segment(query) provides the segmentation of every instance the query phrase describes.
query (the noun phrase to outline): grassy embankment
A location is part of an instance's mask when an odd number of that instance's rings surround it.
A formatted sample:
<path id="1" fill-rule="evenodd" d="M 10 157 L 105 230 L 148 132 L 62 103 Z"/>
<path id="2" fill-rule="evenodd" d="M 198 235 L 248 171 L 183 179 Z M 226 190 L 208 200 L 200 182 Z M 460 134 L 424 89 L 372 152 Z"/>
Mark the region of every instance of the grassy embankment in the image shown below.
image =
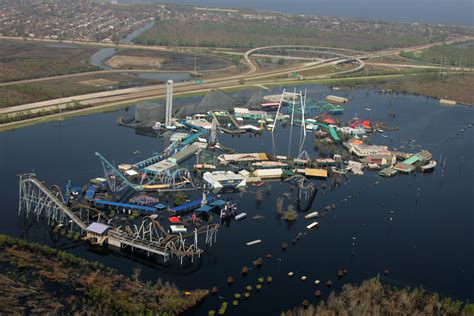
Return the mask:
<path id="1" fill-rule="evenodd" d="M 89 74 L 78 77 L 72 77 L 35 82 L 18 84 L 0 87 L 0 108 L 60 98 L 109 90 L 123 88 L 163 83 L 161 81 L 141 79 L 137 77 L 125 75 L 118 73 L 114 73 L 104 74 L 98 73 L 96 74 Z"/>
<path id="2" fill-rule="evenodd" d="M 91 46 L 56 43 L 46 43 L 26 41 L 10 40 L 2 40 L 0 43 L 0 82 L 6 82 L 68 74 L 99 70 L 99 68 L 90 64 L 89 59 L 99 48 Z"/>
<path id="3" fill-rule="evenodd" d="M 64 251 L 57 250 L 40 244 L 29 242 L 0 234 L 0 314 L 94 314 L 107 315 L 116 314 L 139 315 L 157 314 L 177 315 L 194 306 L 208 294 L 208 290 L 196 290 L 186 294 L 176 288 L 176 286 L 158 281 L 153 283 L 140 280 L 140 272 L 137 268 L 131 277 L 127 277 L 97 262 L 88 261 L 74 256 Z"/>
<path id="4" fill-rule="evenodd" d="M 299 24 L 296 18 L 288 25 L 278 20 L 271 22 L 263 22 L 240 20 L 220 23 L 189 21 L 184 22 L 178 21 L 160 21 L 151 29 L 134 39 L 134 43 L 149 45 L 168 45 L 191 46 L 196 45 L 196 38 L 199 38 L 199 45 L 205 47 L 217 47 L 248 48 L 272 45 L 283 45 L 292 44 L 325 46 L 345 48 L 366 51 L 371 51 L 394 47 L 407 47 L 444 39 L 443 35 L 438 33 L 430 38 L 427 34 L 412 31 L 409 27 L 402 28 L 381 27 L 377 28 L 364 25 L 364 29 L 352 30 L 341 27 L 341 30 L 326 30 L 322 28 Z"/>
<path id="5" fill-rule="evenodd" d="M 462 301 L 453 300 L 450 298 L 442 298 L 437 294 L 431 294 L 419 288 L 409 289 L 411 288 L 399 289 L 383 284 L 376 278 L 364 281 L 360 286 L 344 285 L 341 293 L 337 294 L 331 293 L 326 302 L 321 302 L 317 306 L 311 305 L 300 307 L 282 313 L 282 316 L 291 316 L 295 315 L 302 316 L 325 315 L 453 315 L 460 315 L 465 316 L 474 314 L 474 304 L 469 304 L 463 305 Z"/>
<path id="6" fill-rule="evenodd" d="M 438 72 L 426 72 L 421 74 L 409 75 L 411 74 L 401 75 L 374 76 L 377 80 L 370 80 L 370 76 L 365 80 L 349 81 L 342 79 L 336 84 L 357 88 L 373 88 L 390 92 L 405 93 L 428 96 L 439 99 L 443 98 L 453 100 L 461 104 L 474 105 L 474 93 L 472 93 L 472 87 L 474 87 L 474 74 L 462 73 L 448 73 L 444 76 Z"/>
<path id="7" fill-rule="evenodd" d="M 466 43 L 458 43 L 454 44 L 437 46 L 420 51 L 410 52 L 403 52 L 399 55 L 406 58 L 418 61 L 428 62 L 450 66 L 474 67 L 474 42 L 470 42 Z"/>

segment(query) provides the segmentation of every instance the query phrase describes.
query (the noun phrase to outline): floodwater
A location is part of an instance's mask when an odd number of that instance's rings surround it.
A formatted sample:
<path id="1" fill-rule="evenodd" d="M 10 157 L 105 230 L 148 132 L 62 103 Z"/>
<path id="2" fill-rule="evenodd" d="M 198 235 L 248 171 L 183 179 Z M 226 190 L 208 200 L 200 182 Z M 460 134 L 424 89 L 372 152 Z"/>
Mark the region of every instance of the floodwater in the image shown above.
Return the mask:
<path id="1" fill-rule="evenodd" d="M 176 82 L 181 82 L 187 80 L 191 78 L 190 74 L 186 72 L 136 72 L 132 73 L 124 72 L 123 74 L 128 76 L 137 77 L 141 79 L 155 81 L 159 80 L 164 81 L 171 79 Z M 108 47 L 110 48 L 102 48 L 100 49 L 90 57 L 90 64 L 91 64 L 105 70 L 114 69 L 104 63 L 118 52 L 116 48 Z M 136 37 L 140 35 L 154 26 L 155 22 L 150 22 L 145 25 L 139 28 L 128 35 L 119 42 L 122 44 L 129 44 Z"/>
<path id="2" fill-rule="evenodd" d="M 127 44 L 131 43 L 133 39 L 137 37 L 153 27 L 155 24 L 155 22 L 149 22 L 126 36 L 126 37 L 120 40 L 120 43 L 123 44 Z"/>
<path id="3" fill-rule="evenodd" d="M 116 48 L 110 47 L 108 48 L 102 48 L 98 50 L 95 54 L 91 56 L 90 61 L 92 65 L 100 67 L 102 69 L 111 69 L 113 68 L 108 66 L 103 63 L 117 52 Z M 142 34 L 153 27 L 155 24 L 155 22 L 150 22 L 140 27 L 120 40 L 120 44 L 130 44 L 134 38 Z"/>
<path id="4" fill-rule="evenodd" d="M 366 90 L 331 91 L 323 86 L 308 86 L 308 96 L 317 99 L 329 94 L 336 94 L 350 98 L 340 119 L 346 121 L 357 113 L 360 118 L 400 126 L 400 130 L 371 136 L 370 143 L 387 145 L 402 151 L 415 152 L 423 148 L 431 151 L 435 160 L 446 160 L 445 173 L 439 167 L 431 174 L 402 175 L 387 179 L 367 170 L 363 176 L 350 175 L 337 181 L 341 184 L 336 188 L 331 187 L 334 179 L 313 182 L 319 190 L 311 210 L 321 210 L 328 205 L 335 204 L 337 208 L 318 220 L 321 228 L 311 231 L 305 228 L 310 222 L 300 212 L 296 222 L 289 225 L 275 215 L 275 200 L 288 191 L 290 198 L 285 199 L 285 207 L 295 203 L 296 190 L 286 183 L 272 182 L 263 186 L 270 192 L 259 206 L 255 200 L 256 187 L 250 186 L 242 196 L 237 194 L 222 196 L 235 199 L 240 210 L 249 213 L 248 219 L 220 227 L 216 244 L 206 252 L 195 266 L 191 268 L 166 267 L 122 254 L 98 254 L 86 246 L 65 241 L 53 242 L 44 224 L 39 223 L 30 227 L 26 235 L 28 239 L 60 247 L 85 258 L 97 260 L 128 275 L 136 265 L 142 267 L 142 278 L 149 280 L 161 279 L 175 283 L 181 290 L 218 286 L 220 293 L 208 298 L 190 314 L 206 315 L 209 309 L 218 310 L 223 298 L 231 304 L 233 293 L 243 293 L 246 285 L 252 285 L 254 289 L 250 298 L 241 302 L 238 307 L 229 306 L 227 314 L 259 314 L 272 315 L 301 304 L 304 299 L 316 304 L 315 289 L 321 289 L 324 297 L 346 283 L 358 283 L 389 270 L 389 275 L 381 279 L 399 286 L 417 286 L 462 300 L 473 300 L 474 267 L 473 164 L 474 127 L 468 128 L 474 121 L 473 109 L 465 106 L 444 107 L 431 98 L 406 95 L 388 95 Z M 24 233 L 17 214 L 18 192 L 17 174 L 32 171 L 49 185 L 56 184 L 64 187 L 70 178 L 73 185 L 82 185 L 92 178 L 102 175 L 102 167 L 93 152 L 98 151 L 116 164 L 140 160 L 163 148 L 162 140 L 138 134 L 132 129 L 117 126 L 115 119 L 125 111 L 121 110 L 37 125 L 16 130 L 0 133 L 0 190 L 2 197 L 0 232 L 18 236 Z M 290 127 L 277 126 L 274 136 L 267 132 L 258 137 L 246 135 L 239 137 L 219 134 L 219 142 L 240 152 L 266 152 L 287 155 L 296 155 L 301 130 L 293 128 L 290 147 Z M 244 264 L 250 267 L 257 257 L 264 258 L 263 267 L 251 271 L 244 279 L 239 273 Z M 314 136 L 309 132 L 303 145 L 312 159 L 319 155 L 313 148 Z M 258 277 L 271 275 L 274 281 L 259 292 L 254 292 Z M 199 102 L 199 98 L 175 100 L 177 105 Z M 346 267 L 350 273 L 338 281 L 337 271 Z M 262 244 L 248 246 L 244 243 L 261 238 Z M 329 291 L 323 284 L 331 279 L 335 285 Z M 225 281 L 231 274 L 236 282 L 230 287 Z M 290 245 L 285 252 L 280 251 L 283 241 Z M 312 283 L 319 278 L 322 284 L 318 288 Z M 263 220 L 251 219 L 256 214 L 263 215 Z M 292 245 L 292 240 L 300 233 L 302 237 Z M 309 279 L 304 282 L 299 279 L 305 274 Z M 296 274 L 291 278 L 286 275 L 291 271 Z M 322 183 L 328 184 L 328 189 L 323 190 Z M 264 259 L 269 252 L 273 259 Z M 282 90 L 277 89 L 268 93 L 277 93 Z M 396 113 L 393 119 L 388 113 Z M 138 150 L 140 155 L 132 154 Z"/>
<path id="5" fill-rule="evenodd" d="M 114 48 L 102 48 L 92 55 L 90 59 L 90 63 L 103 69 L 113 69 L 103 63 L 110 58 L 118 51 Z M 155 22 L 150 22 L 135 30 L 119 41 L 122 44 L 130 44 L 133 39 L 150 29 L 155 25 Z"/>
<path id="6" fill-rule="evenodd" d="M 104 64 L 104 62 L 110 58 L 116 53 L 116 49 L 114 48 L 102 48 L 99 50 L 91 56 L 90 61 L 92 65 L 100 67 L 102 69 L 112 69 L 111 67 Z"/>

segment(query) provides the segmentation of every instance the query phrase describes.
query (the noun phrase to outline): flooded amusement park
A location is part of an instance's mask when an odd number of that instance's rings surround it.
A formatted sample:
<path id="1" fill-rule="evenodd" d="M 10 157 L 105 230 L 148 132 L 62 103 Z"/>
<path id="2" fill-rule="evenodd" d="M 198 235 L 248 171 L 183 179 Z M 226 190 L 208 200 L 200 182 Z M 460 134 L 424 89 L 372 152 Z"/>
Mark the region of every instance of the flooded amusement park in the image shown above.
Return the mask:
<path id="1" fill-rule="evenodd" d="M 3 198 L 1 232 L 46 244 L 101 263 L 127 275 L 140 266 L 142 279 L 155 281 L 159 278 L 187 291 L 199 288 L 211 289 L 211 295 L 187 313 L 201 315 L 222 308 L 223 301 L 235 306 L 226 310 L 228 314 L 253 313 L 275 314 L 301 304 L 305 299 L 315 303 L 348 283 L 358 284 L 372 276 L 398 287 L 415 286 L 464 301 L 473 299 L 474 266 L 472 224 L 473 145 L 474 117 L 472 108 L 464 105 L 448 106 L 426 97 L 314 85 L 230 92 L 212 91 L 205 96 L 172 99 L 172 85 L 170 81 L 167 100 L 141 103 L 127 109 L 55 121 L 0 133 L 0 162 Z"/>

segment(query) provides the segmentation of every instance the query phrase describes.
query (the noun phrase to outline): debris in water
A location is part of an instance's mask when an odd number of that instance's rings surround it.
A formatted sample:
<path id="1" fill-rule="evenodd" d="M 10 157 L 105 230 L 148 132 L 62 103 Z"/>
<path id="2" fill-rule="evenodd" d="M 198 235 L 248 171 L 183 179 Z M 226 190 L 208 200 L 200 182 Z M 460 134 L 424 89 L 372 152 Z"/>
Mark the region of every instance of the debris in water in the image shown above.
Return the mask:
<path id="1" fill-rule="evenodd" d="M 256 240 L 254 240 L 246 243 L 246 245 L 250 246 L 253 245 L 258 244 L 262 242 L 262 240 L 258 239 Z"/>
<path id="2" fill-rule="evenodd" d="M 258 258 L 253 262 L 256 267 L 261 267 L 263 263 L 263 259 L 259 257 L 260 258 Z"/>

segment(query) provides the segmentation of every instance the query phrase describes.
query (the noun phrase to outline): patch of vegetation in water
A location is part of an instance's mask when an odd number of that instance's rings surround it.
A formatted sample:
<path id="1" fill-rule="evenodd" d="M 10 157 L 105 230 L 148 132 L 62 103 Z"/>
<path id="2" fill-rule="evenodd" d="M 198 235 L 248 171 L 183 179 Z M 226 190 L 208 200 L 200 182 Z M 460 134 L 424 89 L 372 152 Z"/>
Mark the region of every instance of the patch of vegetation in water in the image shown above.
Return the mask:
<path id="1" fill-rule="evenodd" d="M 360 286 L 344 285 L 341 294 L 331 293 L 325 302 L 320 302 L 317 306 L 311 305 L 304 307 L 298 307 L 286 312 L 282 312 L 282 315 L 338 315 L 342 314 L 347 315 L 474 315 L 474 304 L 469 304 L 463 305 L 462 301 L 453 300 L 450 298 L 442 298 L 437 294 L 428 293 L 422 289 L 418 288 L 410 289 L 411 288 L 400 289 L 381 283 L 379 279 L 374 278 L 364 281 Z"/>
<path id="2" fill-rule="evenodd" d="M 196 305 L 201 300 L 208 295 L 208 290 L 196 290 L 192 292 L 182 292 L 173 285 L 159 280 L 154 284 L 140 280 L 140 269 L 135 269 L 131 277 L 127 277 L 97 262 L 93 262 L 82 259 L 64 251 L 51 248 L 47 246 L 18 239 L 5 235 L 0 235 L 0 314 L 99 314 L 103 315 L 118 314 L 142 314 L 177 315 Z"/>

